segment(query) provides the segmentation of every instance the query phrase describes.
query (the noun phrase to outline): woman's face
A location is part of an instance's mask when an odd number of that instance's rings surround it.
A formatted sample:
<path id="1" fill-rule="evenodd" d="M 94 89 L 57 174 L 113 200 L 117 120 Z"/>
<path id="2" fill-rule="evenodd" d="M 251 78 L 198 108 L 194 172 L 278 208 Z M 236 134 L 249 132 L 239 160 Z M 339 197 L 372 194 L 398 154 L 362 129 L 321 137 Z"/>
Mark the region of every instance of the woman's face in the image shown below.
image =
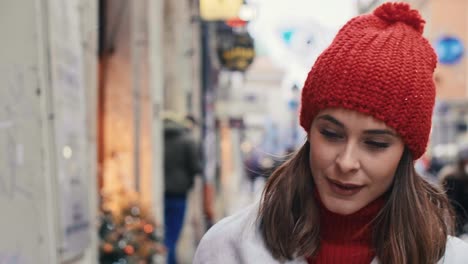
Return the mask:
<path id="1" fill-rule="evenodd" d="M 396 169 L 404 150 L 404 143 L 397 133 L 384 123 L 368 115 L 345 109 L 330 108 L 320 112 L 313 121 L 309 134 L 310 150 L 310 165 L 314 181 L 322 202 L 328 210 L 338 214 L 347 215 L 356 212 L 367 205 L 388 190 L 392 183 Z"/>

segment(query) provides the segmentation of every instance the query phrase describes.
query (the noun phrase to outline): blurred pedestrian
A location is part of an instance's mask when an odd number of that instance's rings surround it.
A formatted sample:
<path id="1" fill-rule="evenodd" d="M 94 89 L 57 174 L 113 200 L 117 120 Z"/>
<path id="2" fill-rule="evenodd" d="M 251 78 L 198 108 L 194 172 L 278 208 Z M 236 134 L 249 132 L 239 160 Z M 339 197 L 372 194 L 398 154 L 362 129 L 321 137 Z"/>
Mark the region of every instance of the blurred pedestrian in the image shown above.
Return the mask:
<path id="1" fill-rule="evenodd" d="M 468 145 L 463 144 L 459 146 L 456 164 L 447 166 L 441 170 L 439 177 L 440 180 L 454 209 L 456 217 L 456 235 L 459 236 L 468 233 Z"/>
<path id="2" fill-rule="evenodd" d="M 253 191 L 253 186 L 256 179 L 262 177 L 263 175 L 263 170 L 261 166 L 261 160 L 262 156 L 259 151 L 255 148 L 253 148 L 250 152 L 246 154 L 246 157 L 244 162 L 246 175 L 250 183 L 252 191 Z"/>
<path id="3" fill-rule="evenodd" d="M 437 61 L 435 53 L 427 40 L 422 36 L 424 21 L 418 12 L 405 3 L 384 3 L 372 13 L 356 17 L 343 26 L 331 44 L 318 58 L 308 75 L 302 90 L 300 124 L 307 133 L 307 142 L 269 177 L 261 202 L 221 221 L 205 234 L 196 252 L 194 263 L 352 263 L 393 263 L 468 263 L 468 244 L 450 235 L 453 231 L 449 201 L 443 192 L 427 182 L 415 172 L 414 163 L 425 151 L 430 131 L 435 95 L 433 76 Z"/>
<path id="4" fill-rule="evenodd" d="M 164 198 L 165 238 L 165 244 L 168 249 L 168 264 L 176 264 L 176 247 L 183 226 L 187 204 L 187 196 L 194 183 L 194 179 L 197 174 L 201 173 L 202 169 L 200 153 L 198 145 L 193 136 L 191 128 L 185 125 L 183 120 L 178 120 L 176 117 L 168 115 L 164 120 L 164 166 L 165 188 Z"/>

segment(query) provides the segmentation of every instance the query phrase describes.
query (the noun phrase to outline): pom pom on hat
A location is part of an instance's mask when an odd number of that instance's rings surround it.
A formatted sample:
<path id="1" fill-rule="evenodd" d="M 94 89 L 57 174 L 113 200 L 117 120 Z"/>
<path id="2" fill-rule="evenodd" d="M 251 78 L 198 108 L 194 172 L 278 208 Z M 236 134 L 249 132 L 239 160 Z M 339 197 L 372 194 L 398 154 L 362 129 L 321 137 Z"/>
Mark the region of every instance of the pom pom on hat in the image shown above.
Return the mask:
<path id="1" fill-rule="evenodd" d="M 416 10 L 412 10 L 408 4 L 402 3 L 385 3 L 377 8 L 373 13 L 359 16 L 352 19 L 345 24 L 338 33 L 331 44 L 317 59 L 309 73 L 302 89 L 300 115 L 300 124 L 308 134 L 315 116 L 322 110 L 329 108 L 343 108 L 368 114 L 384 122 L 399 134 L 412 154 L 413 159 L 418 159 L 425 151 L 429 137 L 432 121 L 432 116 L 435 99 L 435 87 L 433 76 L 437 60 L 436 54 L 428 41 L 423 36 L 424 21 Z"/>
<path id="2" fill-rule="evenodd" d="M 418 11 L 412 10 L 408 3 L 384 3 L 372 13 L 376 16 L 390 23 L 402 22 L 412 27 L 418 31 L 418 32 L 422 33 L 424 29 L 425 20 L 421 16 Z"/>

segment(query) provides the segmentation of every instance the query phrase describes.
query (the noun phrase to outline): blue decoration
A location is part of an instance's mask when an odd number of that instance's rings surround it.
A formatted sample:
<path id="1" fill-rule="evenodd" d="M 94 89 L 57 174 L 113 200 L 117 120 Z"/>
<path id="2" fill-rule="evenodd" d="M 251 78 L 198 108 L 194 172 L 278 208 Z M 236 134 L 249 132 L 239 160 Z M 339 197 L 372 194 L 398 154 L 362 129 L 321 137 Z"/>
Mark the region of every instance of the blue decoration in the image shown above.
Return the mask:
<path id="1" fill-rule="evenodd" d="M 289 29 L 282 32 L 282 38 L 284 42 L 288 45 L 290 44 L 291 40 L 292 37 L 295 32 L 294 31 L 296 30 L 292 29 Z"/>
<path id="2" fill-rule="evenodd" d="M 293 100 L 289 100 L 288 105 L 288 107 L 289 109 L 294 111 L 298 109 L 299 106 L 299 102 L 297 100 L 291 99 Z"/>
<path id="3" fill-rule="evenodd" d="M 451 65 L 458 63 L 461 59 L 463 57 L 464 49 L 463 45 L 460 39 L 452 36 L 444 36 L 437 40 L 435 47 L 436 52 L 440 63 L 444 64 Z"/>

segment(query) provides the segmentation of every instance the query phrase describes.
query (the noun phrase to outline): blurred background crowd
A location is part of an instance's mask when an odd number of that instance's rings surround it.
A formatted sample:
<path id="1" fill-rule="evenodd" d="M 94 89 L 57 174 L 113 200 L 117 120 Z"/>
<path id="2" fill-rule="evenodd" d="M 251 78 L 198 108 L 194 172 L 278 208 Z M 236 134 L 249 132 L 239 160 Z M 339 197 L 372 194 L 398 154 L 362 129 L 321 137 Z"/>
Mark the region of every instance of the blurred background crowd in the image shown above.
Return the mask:
<path id="1" fill-rule="evenodd" d="M 316 58 L 331 41 L 339 28 L 351 17 L 369 12 L 384 0 L 139 0 L 39 0 L 29 1 L 8 0 L 0 2 L 0 32 L 3 36 L 0 46 L 0 181 L 0 229 L 4 235 L 0 239 L 0 263 L 190 263 L 199 240 L 211 225 L 258 199 L 268 174 L 302 144 L 306 136 L 298 123 L 299 98 L 303 83 Z M 429 146 L 424 156 L 415 162 L 417 171 L 431 182 L 445 186 L 458 215 L 457 235 L 462 236 L 467 232 L 468 182 L 468 62 L 465 56 L 465 45 L 468 39 L 468 0 L 407 0 L 426 20 L 425 33 L 439 57 L 436 72 L 437 97 Z"/>

